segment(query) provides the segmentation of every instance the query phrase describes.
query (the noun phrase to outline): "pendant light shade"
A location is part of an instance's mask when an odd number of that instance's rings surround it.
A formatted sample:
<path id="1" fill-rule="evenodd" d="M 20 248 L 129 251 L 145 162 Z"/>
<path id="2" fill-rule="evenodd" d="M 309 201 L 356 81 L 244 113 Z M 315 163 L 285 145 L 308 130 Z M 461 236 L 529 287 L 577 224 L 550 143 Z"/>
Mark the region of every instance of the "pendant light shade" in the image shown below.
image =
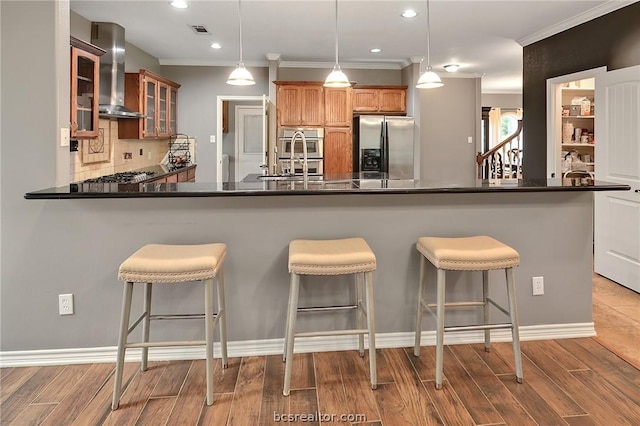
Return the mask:
<path id="1" fill-rule="evenodd" d="M 241 61 L 231 73 L 227 81 L 227 84 L 241 86 L 254 85 L 255 83 L 251 74 L 245 67 Z"/>
<path id="2" fill-rule="evenodd" d="M 427 67 L 420 77 L 416 85 L 416 88 L 423 89 L 442 87 L 443 84 L 440 78 L 432 69 L 430 62 L 430 15 L 429 0 L 427 0 L 427 12 L 426 16 L 427 20 Z"/>
<path id="3" fill-rule="evenodd" d="M 231 73 L 226 83 L 230 85 L 245 86 L 250 85 L 254 85 L 255 82 L 251 74 L 245 67 L 243 62 L 242 53 L 242 28 L 241 5 L 241 0 L 238 0 L 239 29 L 239 61 L 235 69 Z"/>
<path id="4" fill-rule="evenodd" d="M 351 85 L 347 77 L 340 67 L 338 59 L 338 2 L 339 1 L 335 0 L 335 51 L 336 61 L 332 72 L 327 77 L 323 86 L 333 88 L 341 88 L 350 87 Z"/>

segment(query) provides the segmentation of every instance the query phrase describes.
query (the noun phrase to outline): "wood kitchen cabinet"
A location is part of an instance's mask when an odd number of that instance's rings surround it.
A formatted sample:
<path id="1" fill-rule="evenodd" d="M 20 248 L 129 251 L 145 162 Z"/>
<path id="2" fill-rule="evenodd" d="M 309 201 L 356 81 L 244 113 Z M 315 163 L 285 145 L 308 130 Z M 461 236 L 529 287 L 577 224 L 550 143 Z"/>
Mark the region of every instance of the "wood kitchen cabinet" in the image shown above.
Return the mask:
<path id="1" fill-rule="evenodd" d="M 324 135 L 324 175 L 352 173 L 353 168 L 352 159 L 353 154 L 352 143 L 352 134 L 351 127 L 326 127 Z"/>
<path id="2" fill-rule="evenodd" d="M 277 125 L 280 127 L 296 127 L 300 126 L 315 127 L 320 127 L 324 125 L 324 104 L 323 87 L 321 82 L 284 82 L 276 81 L 277 89 Z"/>
<path id="3" fill-rule="evenodd" d="M 71 50 L 70 108 L 70 136 L 74 138 L 97 138 L 99 131 L 98 118 L 99 86 L 99 58 L 106 52 L 100 48 L 72 37 L 70 38 Z"/>
<path id="4" fill-rule="evenodd" d="M 353 88 L 352 102 L 353 104 L 353 112 L 364 113 L 389 113 L 402 114 L 406 113 L 406 98 L 407 86 L 357 86 Z"/>
<path id="5" fill-rule="evenodd" d="M 179 84 L 146 70 L 141 70 L 137 73 L 125 73 L 125 106 L 133 110 L 140 111 L 146 117 L 139 119 L 119 120 L 119 138 L 124 139 L 166 138 L 177 132 L 177 104 Z"/>
<path id="6" fill-rule="evenodd" d="M 324 106 L 325 116 L 324 123 L 326 127 L 350 127 L 352 123 L 353 112 L 352 107 L 352 88 L 324 88 Z"/>

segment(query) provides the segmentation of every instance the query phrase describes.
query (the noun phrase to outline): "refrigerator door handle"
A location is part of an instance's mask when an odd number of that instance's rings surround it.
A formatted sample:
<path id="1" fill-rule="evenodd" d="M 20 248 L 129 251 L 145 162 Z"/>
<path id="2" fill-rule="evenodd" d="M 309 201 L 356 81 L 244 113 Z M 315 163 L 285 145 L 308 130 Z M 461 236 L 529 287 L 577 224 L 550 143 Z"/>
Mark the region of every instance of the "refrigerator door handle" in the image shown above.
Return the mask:
<path id="1" fill-rule="evenodd" d="M 385 121 L 383 125 L 384 127 L 383 149 L 384 155 L 383 166 L 383 170 L 381 171 L 388 173 L 389 171 L 389 136 L 388 125 L 386 121 Z"/>

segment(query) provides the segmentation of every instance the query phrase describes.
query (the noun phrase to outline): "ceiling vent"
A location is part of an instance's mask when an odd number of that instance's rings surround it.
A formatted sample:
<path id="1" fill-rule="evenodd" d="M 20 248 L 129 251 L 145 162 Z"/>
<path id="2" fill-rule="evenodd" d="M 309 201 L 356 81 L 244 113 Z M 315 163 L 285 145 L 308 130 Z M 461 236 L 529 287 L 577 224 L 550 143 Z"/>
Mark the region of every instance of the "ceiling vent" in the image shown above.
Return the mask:
<path id="1" fill-rule="evenodd" d="M 203 35 L 209 35 L 211 34 L 205 26 L 201 25 L 190 25 L 190 27 L 196 34 Z"/>

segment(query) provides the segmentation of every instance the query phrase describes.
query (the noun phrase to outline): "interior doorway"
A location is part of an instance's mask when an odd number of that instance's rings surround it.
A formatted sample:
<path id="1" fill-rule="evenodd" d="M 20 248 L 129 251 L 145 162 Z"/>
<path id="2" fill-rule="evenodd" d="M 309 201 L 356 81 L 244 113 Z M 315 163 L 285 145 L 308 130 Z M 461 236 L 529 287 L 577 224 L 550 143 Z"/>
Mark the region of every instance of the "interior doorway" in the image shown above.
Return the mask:
<path id="1" fill-rule="evenodd" d="M 237 170 L 240 170 L 239 163 L 237 141 L 237 136 L 239 129 L 236 128 L 236 107 L 246 107 L 259 108 L 261 112 L 260 115 L 261 119 L 260 134 L 262 149 L 263 163 L 267 164 L 266 153 L 266 148 L 268 140 L 268 115 L 269 99 L 266 95 L 256 96 L 226 96 L 222 95 L 217 97 L 217 113 L 216 150 L 216 182 L 220 183 L 237 180 Z M 251 120 L 252 125 L 256 125 Z"/>

